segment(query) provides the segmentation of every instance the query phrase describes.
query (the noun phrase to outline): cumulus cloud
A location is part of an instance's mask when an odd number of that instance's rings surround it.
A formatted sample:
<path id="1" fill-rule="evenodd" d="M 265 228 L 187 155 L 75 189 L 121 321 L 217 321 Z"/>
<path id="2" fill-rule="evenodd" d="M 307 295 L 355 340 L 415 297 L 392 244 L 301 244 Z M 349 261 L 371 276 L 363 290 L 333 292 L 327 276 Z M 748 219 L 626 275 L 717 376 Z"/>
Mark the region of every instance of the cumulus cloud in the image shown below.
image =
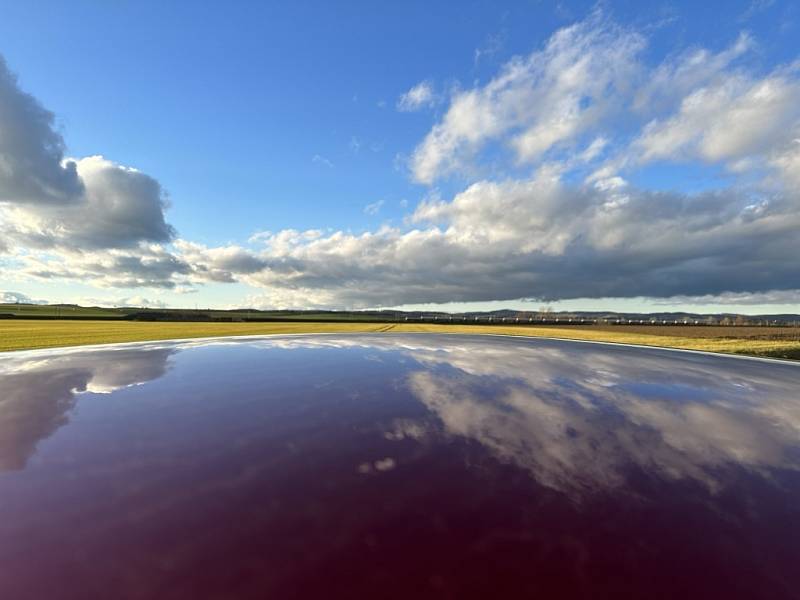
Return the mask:
<path id="1" fill-rule="evenodd" d="M 769 163 L 777 172 L 783 183 L 790 188 L 795 190 L 800 189 L 800 132 L 798 132 L 798 136 L 770 156 Z"/>
<path id="2" fill-rule="evenodd" d="M 630 114 L 631 119 L 645 119 L 631 143 L 618 150 L 615 155 L 596 169 L 590 180 L 598 180 L 612 176 L 621 171 L 633 171 L 648 163 L 668 164 L 672 163 L 722 165 L 729 174 L 738 176 L 743 180 L 758 181 L 761 188 L 782 194 L 796 195 L 800 162 L 800 62 L 777 66 L 764 73 L 747 68 L 741 63 L 756 43 L 749 35 L 742 34 L 731 46 L 717 53 L 696 49 L 678 54 L 652 70 L 646 83 L 635 93 Z"/>
<path id="3" fill-rule="evenodd" d="M 215 249 L 198 249 L 186 260 L 220 280 L 237 280 L 268 290 L 260 303 L 278 306 L 382 306 L 428 302 L 499 300 L 523 298 L 554 299 L 558 298 L 697 295 L 786 289 L 800 278 L 800 264 L 788 258 L 800 254 L 800 213 L 797 199 L 777 198 L 756 200 L 750 195 L 731 189 L 695 195 L 650 192 L 630 186 L 604 188 L 568 185 L 545 169 L 531 179 L 475 183 L 449 201 L 435 200 L 421 203 L 412 218 L 418 227 L 407 230 L 389 227 L 361 234 L 282 232 L 269 239 L 264 250 L 251 253 L 246 270 L 223 268 Z"/>
<path id="4" fill-rule="evenodd" d="M 235 281 L 234 275 L 247 275 L 257 272 L 266 267 L 265 261 L 247 250 L 237 246 L 231 246 L 212 248 L 184 240 L 177 240 L 175 244 L 185 265 L 191 265 L 193 276 L 200 281 L 210 281 L 228 283 Z M 267 240 L 272 240 L 275 236 L 270 236 Z"/>
<path id="5" fill-rule="evenodd" d="M 709 162 L 730 162 L 735 168 L 737 160 L 768 155 L 776 146 L 785 144 L 799 133 L 796 128 L 800 119 L 800 83 L 792 73 L 775 72 L 766 77 L 755 79 L 740 75 L 734 75 L 693 91 L 682 100 L 677 114 L 665 120 L 656 120 L 649 123 L 633 146 L 644 162 L 659 159 L 685 159 L 699 158 Z"/>
<path id="6" fill-rule="evenodd" d="M 165 202 L 160 185 L 155 179 L 139 171 L 116 164 L 99 156 L 79 159 L 73 164 L 85 190 L 77 202 L 63 203 L 27 204 L 5 208 L 0 230 L 8 241 L 28 248 L 87 250 L 136 247 L 140 242 L 169 242 L 175 234 L 172 227 L 166 223 L 164 214 Z"/>
<path id="7" fill-rule="evenodd" d="M 651 69 L 641 86 L 634 92 L 632 108 L 637 112 L 651 114 L 665 109 L 670 110 L 688 94 L 721 78 L 726 78 L 732 66 L 755 46 L 754 40 L 747 33 L 742 33 L 732 45 L 716 53 L 704 48 L 694 48 L 680 52 L 666 59 L 662 63 Z"/>
<path id="8" fill-rule="evenodd" d="M 64 158 L 64 144 L 60 135 L 54 128 L 53 115 L 42 107 L 33 97 L 19 89 L 16 79 L 0 58 L 0 212 L 0 230 L 6 246 L 19 245 L 36 248 L 75 248 L 84 249 L 130 247 L 142 241 L 167 242 L 174 236 L 173 230 L 165 221 L 164 212 L 166 205 L 163 191 L 156 180 L 138 171 L 114 163 L 99 156 L 70 160 Z"/>
<path id="9" fill-rule="evenodd" d="M 0 241 L 0 251 L 12 256 L 16 274 L 42 279 L 61 278 L 113 286 L 142 286 L 171 287 L 173 275 L 190 270 L 167 251 L 166 246 L 176 233 L 165 220 L 166 196 L 157 180 L 144 173 L 98 156 L 75 159 L 65 159 L 63 139 L 55 128 L 53 115 L 42 107 L 35 98 L 20 89 L 17 81 L 0 58 Z"/>
<path id="10" fill-rule="evenodd" d="M 0 56 L 0 203 L 27 204 L 62 204 L 77 200 L 82 192 L 82 183 L 77 173 L 75 162 L 64 160 L 64 143 L 62 137 L 54 128 L 54 115 L 45 109 L 30 95 L 18 88 L 17 78 L 9 71 L 4 59 Z"/>
<path id="11" fill-rule="evenodd" d="M 636 78 L 639 67 L 636 59 L 645 42 L 640 35 L 608 23 L 598 14 L 587 21 L 561 30 L 554 34 L 543 48 L 525 57 L 517 57 L 505 65 L 499 74 L 485 85 L 465 90 L 455 94 L 445 115 L 433 128 L 414 152 L 411 162 L 412 175 L 419 182 L 429 184 L 444 175 L 466 168 L 477 152 L 490 141 L 501 139 L 519 162 L 533 162 L 555 146 L 567 143 L 590 130 L 612 111 L 618 110 Z"/>
<path id="12" fill-rule="evenodd" d="M 59 280 L 80 281 L 104 288 L 130 288 L 145 287 L 171 289 L 187 279 L 192 272 L 192 267 L 165 248 L 159 245 L 143 244 L 133 249 L 109 249 L 102 251 L 94 251 L 62 250 L 54 253 L 38 254 L 27 254 L 17 259 L 18 265 L 16 270 L 19 275 L 38 280 Z"/>
<path id="13" fill-rule="evenodd" d="M 405 93 L 401 95 L 397 103 L 398 110 L 405 112 L 412 112 L 435 104 L 438 99 L 434 91 L 431 81 L 422 81 L 414 86 Z"/>

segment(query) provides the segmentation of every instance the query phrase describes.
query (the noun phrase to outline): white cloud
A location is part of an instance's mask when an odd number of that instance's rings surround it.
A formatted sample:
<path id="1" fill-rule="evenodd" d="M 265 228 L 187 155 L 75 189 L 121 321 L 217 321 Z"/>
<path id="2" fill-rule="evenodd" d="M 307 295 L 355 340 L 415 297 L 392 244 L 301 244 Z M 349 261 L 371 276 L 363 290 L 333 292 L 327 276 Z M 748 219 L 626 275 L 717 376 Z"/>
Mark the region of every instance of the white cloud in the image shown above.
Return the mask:
<path id="1" fill-rule="evenodd" d="M 257 272 L 266 266 L 265 262 L 252 253 L 238 246 L 230 246 L 211 248 L 184 240 L 176 240 L 175 245 L 180 257 L 184 263 L 191 266 L 191 279 L 198 281 L 207 281 L 229 283 L 235 281 L 234 274 L 245 275 Z M 272 242 L 277 236 L 273 235 L 262 239 L 268 243 Z M 284 232 L 276 235 L 285 236 Z"/>
<path id="2" fill-rule="evenodd" d="M 786 144 L 784 147 L 777 150 L 769 156 L 769 164 L 776 170 L 781 181 L 784 185 L 795 190 L 800 189 L 800 137 L 797 137 Z"/>
<path id="3" fill-rule="evenodd" d="M 22 277 L 43 281 L 79 281 L 103 288 L 129 288 L 146 287 L 166 289 L 173 289 L 180 283 L 187 281 L 192 272 L 192 267 L 161 245 L 143 243 L 133 248 L 127 249 L 107 249 L 91 251 L 83 251 L 76 249 L 60 249 L 54 252 L 40 253 L 26 253 L 15 258 L 18 263 L 15 273 Z"/>
<path id="4" fill-rule="evenodd" d="M 131 247 L 141 242 L 167 242 L 175 234 L 164 218 L 166 203 L 163 191 L 156 180 L 136 170 L 116 164 L 99 156 L 76 159 L 65 159 L 63 140 L 53 127 L 53 116 L 39 105 L 36 99 L 19 89 L 15 79 L 0 58 L 0 232 L 6 246 L 51 249 L 65 248 L 80 249 Z"/>
<path id="5" fill-rule="evenodd" d="M 364 208 L 364 213 L 370 215 L 377 215 L 380 211 L 384 204 L 384 200 L 378 200 L 378 201 L 368 204 Z"/>
<path id="6" fill-rule="evenodd" d="M 502 31 L 497 33 L 488 35 L 481 46 L 477 47 L 474 51 L 473 62 L 476 68 L 482 60 L 493 57 L 501 51 L 505 43 L 506 37 L 506 33 Z"/>
<path id="7" fill-rule="evenodd" d="M 197 274 L 216 273 L 215 280 L 237 280 L 266 290 L 259 303 L 271 306 L 305 306 L 363 307 L 428 302 L 499 300 L 526 298 L 557 298 L 697 295 L 780 289 L 788 282 L 800 280 L 800 264 L 786 258 L 800 255 L 798 199 L 766 198 L 754 205 L 752 196 L 732 190 L 694 195 L 654 193 L 629 185 L 575 186 L 563 183 L 557 174 L 544 169 L 532 179 L 475 183 L 449 201 L 433 199 L 421 203 L 412 217 L 417 228 L 406 230 L 388 227 L 360 234 L 341 232 L 309 235 L 296 231 L 282 231 L 266 241 L 265 250 L 252 254 L 247 269 L 222 268 L 213 249 L 198 249 L 194 254 L 181 256 Z"/>
<path id="8" fill-rule="evenodd" d="M 327 158 L 319 154 L 315 154 L 312 158 L 312 163 L 322 165 L 326 167 L 331 168 L 335 165 Z"/>
<path id="9" fill-rule="evenodd" d="M 800 118 L 800 83 L 794 73 L 777 71 L 764 78 L 753 78 L 738 74 L 723 78 L 713 84 L 694 90 L 683 99 L 676 115 L 664 120 L 654 120 L 647 125 L 633 148 L 642 161 L 661 159 L 686 160 L 697 158 L 710 162 L 733 162 L 742 158 L 767 156 L 777 146 L 786 144 L 796 133 Z"/>
<path id="10" fill-rule="evenodd" d="M 752 0 L 747 8 L 738 19 L 741 21 L 747 21 L 757 14 L 767 10 L 775 4 L 775 0 Z"/>
<path id="11" fill-rule="evenodd" d="M 639 34 L 608 24 L 598 13 L 589 20 L 555 32 L 543 49 L 526 56 L 513 59 L 502 68 L 499 74 L 484 86 L 455 93 L 445 116 L 433 128 L 415 151 L 411 163 L 412 174 L 418 182 L 429 184 L 442 176 L 465 169 L 473 158 L 488 142 L 500 139 L 511 149 L 519 162 L 534 162 L 554 146 L 565 144 L 590 131 L 605 117 L 619 109 L 638 77 L 637 57 L 645 42 Z"/>
<path id="12" fill-rule="evenodd" d="M 172 276 L 189 270 L 163 247 L 174 238 L 174 230 L 165 220 L 166 196 L 157 180 L 141 172 L 115 163 L 100 156 L 72 159 L 63 158 L 64 144 L 53 125 L 53 116 L 39 105 L 36 99 L 20 90 L 4 63 L 0 61 L 0 235 L 2 250 L 7 254 L 17 275 L 42 279 L 58 278 L 92 282 L 109 286 L 173 286 Z"/>
<path id="13" fill-rule="evenodd" d="M 0 229 L 5 239 L 22 246 L 47 250 L 64 248 L 82 250 L 109 248 L 135 247 L 141 242 L 169 242 L 175 231 L 166 223 L 164 213 L 166 203 L 160 186 L 156 180 L 136 170 L 119 165 L 98 156 L 76 160 L 73 164 L 84 189 L 79 200 L 65 203 L 28 203 L 6 207 Z"/>
<path id="14" fill-rule="evenodd" d="M 636 113 L 651 114 L 664 110 L 670 110 L 686 96 L 696 90 L 731 76 L 730 68 L 753 48 L 755 44 L 752 38 L 743 32 L 731 46 L 717 53 L 701 48 L 694 48 L 678 53 L 675 57 L 670 57 L 649 71 L 642 85 L 635 91 L 632 107 Z"/>
<path id="15" fill-rule="evenodd" d="M 400 96 L 397 105 L 398 110 L 405 112 L 409 112 L 418 110 L 422 108 L 434 105 L 438 99 L 433 89 L 432 83 L 428 81 L 422 81 Z"/>

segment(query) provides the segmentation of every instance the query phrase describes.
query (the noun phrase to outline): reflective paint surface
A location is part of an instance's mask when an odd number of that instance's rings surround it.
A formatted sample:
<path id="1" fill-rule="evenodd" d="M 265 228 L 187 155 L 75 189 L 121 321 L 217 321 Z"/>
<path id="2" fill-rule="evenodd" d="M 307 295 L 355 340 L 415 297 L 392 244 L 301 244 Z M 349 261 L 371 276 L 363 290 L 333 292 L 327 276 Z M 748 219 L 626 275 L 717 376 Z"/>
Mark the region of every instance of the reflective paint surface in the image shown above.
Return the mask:
<path id="1" fill-rule="evenodd" d="M 669 351 L 531 339 L 420 334 L 416 335 L 319 335 L 144 344 L 0 354 L 0 598 L 84 598 L 579 597 L 650 597 L 800 598 L 800 365 Z"/>

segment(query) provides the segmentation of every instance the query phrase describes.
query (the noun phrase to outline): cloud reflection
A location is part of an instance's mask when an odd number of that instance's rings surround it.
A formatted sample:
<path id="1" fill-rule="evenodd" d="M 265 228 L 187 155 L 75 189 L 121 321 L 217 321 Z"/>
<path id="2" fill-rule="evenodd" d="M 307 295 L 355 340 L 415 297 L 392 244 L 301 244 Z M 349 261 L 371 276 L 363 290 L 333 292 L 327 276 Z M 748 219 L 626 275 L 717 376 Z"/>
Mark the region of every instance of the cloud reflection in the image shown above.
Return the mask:
<path id="1" fill-rule="evenodd" d="M 40 441 L 47 438 L 67 422 L 79 394 L 88 392 L 104 394 L 159 378 L 167 372 L 168 359 L 176 350 L 170 347 L 129 347 L 115 350 L 77 350 L 59 351 L 51 354 L 35 353 L 6 354 L 0 368 L 0 471 L 23 469 Z"/>
<path id="2" fill-rule="evenodd" d="M 428 367 L 409 375 L 410 390 L 443 422 L 446 433 L 478 441 L 501 460 L 518 464 L 545 486 L 568 493 L 615 489 L 625 485 L 633 469 L 664 479 L 694 479 L 713 491 L 720 488 L 731 468 L 743 468 L 767 476 L 770 469 L 800 469 L 800 399 L 800 369 L 793 365 L 779 365 L 696 355 L 589 346 L 579 347 L 574 351 L 525 343 L 493 345 L 485 349 L 468 344 L 451 344 L 446 350 L 420 347 L 411 352 L 417 362 Z"/>
<path id="3" fill-rule="evenodd" d="M 624 490 L 634 475 L 697 482 L 714 493 L 745 471 L 767 478 L 777 469 L 800 470 L 800 366 L 668 351 L 564 342 L 464 336 L 421 335 L 361 336 L 320 335 L 237 340 L 198 341 L 108 349 L 15 354 L 0 365 L 0 470 L 21 469 L 39 442 L 64 424 L 80 392 L 106 393 L 157 379 L 167 371 L 171 353 L 197 346 L 246 345 L 255 349 L 348 351 L 349 360 L 363 363 L 363 371 L 375 368 L 397 372 L 382 383 L 347 375 L 352 394 L 361 392 L 360 386 L 392 386 L 425 406 L 425 416 L 395 418 L 379 425 L 380 435 L 391 443 L 444 444 L 459 440 L 476 441 L 498 460 L 521 467 L 539 483 L 578 499 L 587 492 Z M 300 379 L 290 385 L 306 385 Z"/>
<path id="4" fill-rule="evenodd" d="M 390 425 L 384 435 L 391 440 L 432 438 L 438 430 L 448 436 L 477 441 L 501 461 L 518 465 L 543 485 L 578 497 L 589 491 L 617 490 L 625 486 L 634 471 L 667 480 L 692 480 L 717 492 L 737 468 L 768 477 L 773 469 L 800 470 L 800 366 L 698 354 L 586 344 L 523 340 L 414 335 L 383 338 L 294 338 L 267 342 L 285 348 L 359 348 L 397 353 L 409 363 L 406 383 L 412 394 L 430 410 L 430 418 Z"/>

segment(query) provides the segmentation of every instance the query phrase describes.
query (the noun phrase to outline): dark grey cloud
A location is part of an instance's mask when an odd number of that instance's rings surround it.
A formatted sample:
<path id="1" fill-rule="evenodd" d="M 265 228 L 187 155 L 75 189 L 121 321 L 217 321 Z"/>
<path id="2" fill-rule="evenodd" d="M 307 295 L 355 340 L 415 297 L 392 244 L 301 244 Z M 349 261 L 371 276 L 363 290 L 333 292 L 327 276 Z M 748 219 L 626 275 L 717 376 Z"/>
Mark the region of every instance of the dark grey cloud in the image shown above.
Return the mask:
<path id="1" fill-rule="evenodd" d="M 303 232 L 281 233 L 267 239 L 264 251 L 251 253 L 251 261 L 241 260 L 244 248 L 207 249 L 194 245 L 184 258 L 197 273 L 215 273 L 215 280 L 239 280 L 264 289 L 264 305 L 362 307 L 434 302 L 508 300 L 522 298 L 555 299 L 646 296 L 663 297 L 795 289 L 800 281 L 800 263 L 792 258 L 800 254 L 800 202 L 788 195 L 758 197 L 734 189 L 697 194 L 659 193 L 632 188 L 600 189 L 594 186 L 566 184 L 544 173 L 528 181 L 479 182 L 450 200 L 421 204 L 414 217 L 424 227 L 405 231 L 389 228 L 358 235 L 337 232 L 326 236 L 306 236 Z M 219 258 L 224 255 L 241 257 L 225 264 Z M 237 271 L 236 264 L 248 265 Z"/>
<path id="2" fill-rule="evenodd" d="M 65 159 L 65 143 L 55 127 L 53 114 L 42 107 L 34 97 L 20 89 L 17 80 L 0 56 L 0 252 L 8 255 L 3 268 L 13 269 L 16 274 L 44 279 L 60 278 L 97 284 L 103 286 L 173 288 L 177 277 L 192 270 L 164 247 L 175 238 L 175 230 L 165 219 L 166 195 L 157 179 L 135 169 L 120 165 L 98 155 L 72 160 Z"/>
<path id="3" fill-rule="evenodd" d="M 74 162 L 64 160 L 64 143 L 62 137 L 54 128 L 54 117 L 52 113 L 44 109 L 34 97 L 19 89 L 16 77 L 9 70 L 4 59 L 0 55 L 0 202 L 19 204 L 62 204 L 76 201 L 82 193 L 83 186 L 78 176 Z"/>
<path id="4" fill-rule="evenodd" d="M 134 247 L 143 242 L 168 243 L 174 236 L 174 229 L 166 222 L 164 212 L 166 205 L 160 184 L 148 175 L 116 164 L 101 157 L 97 156 L 80 159 L 75 165 L 85 188 L 79 200 L 68 204 L 45 204 L 18 206 L 5 211 L 5 222 L 0 224 L 0 230 L 10 246 L 44 250 L 90 250 Z"/>
<path id="5" fill-rule="evenodd" d="M 184 240 L 178 240 L 175 245 L 179 252 L 181 259 L 192 266 L 193 274 L 195 278 L 206 281 L 225 283 L 230 283 L 236 281 L 236 276 L 254 274 L 267 267 L 267 262 L 246 249 L 236 246 L 229 246 L 210 249 L 204 246 Z"/>
<path id="6" fill-rule="evenodd" d="M 158 181 L 145 173 L 119 165 L 100 156 L 71 160 L 66 159 L 64 141 L 55 127 L 53 114 L 42 107 L 34 97 L 20 89 L 17 80 L 0 56 L 0 251 L 8 254 L 45 251 L 62 259 L 74 259 L 76 254 L 103 250 L 126 249 L 135 255 L 142 244 L 169 243 L 176 234 L 165 218 L 166 196 Z M 86 271 L 89 260 L 77 269 Z"/>
<path id="7" fill-rule="evenodd" d="M 43 259 L 36 257 L 26 257 L 17 272 L 28 277 L 45 280 L 57 279 L 88 282 L 100 287 L 121 288 L 133 288 L 144 287 L 170 289 L 177 287 L 177 279 L 192 273 L 192 266 L 161 247 L 144 245 L 130 250 L 113 250 L 101 252 L 69 252 L 60 254 L 56 259 Z"/>

